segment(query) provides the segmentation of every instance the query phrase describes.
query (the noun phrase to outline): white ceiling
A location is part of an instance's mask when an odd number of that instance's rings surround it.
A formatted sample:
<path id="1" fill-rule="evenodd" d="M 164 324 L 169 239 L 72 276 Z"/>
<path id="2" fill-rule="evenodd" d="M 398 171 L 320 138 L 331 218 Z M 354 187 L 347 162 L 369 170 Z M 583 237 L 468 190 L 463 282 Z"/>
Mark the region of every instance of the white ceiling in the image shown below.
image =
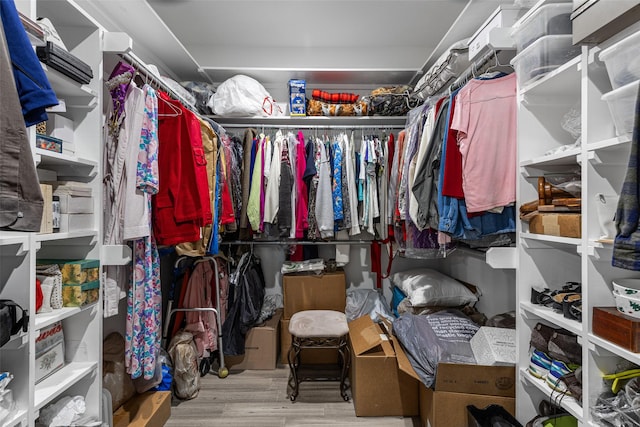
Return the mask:
<path id="1" fill-rule="evenodd" d="M 77 0 L 80 4 L 108 30 L 127 32 L 134 40 L 133 52 L 146 62 L 155 64 L 165 73 L 177 80 L 192 80 L 209 81 L 217 84 L 238 73 L 247 74 L 267 86 L 286 84 L 289 78 L 304 78 L 316 87 L 353 89 L 392 84 L 415 84 L 423 70 L 427 69 L 450 44 L 473 34 L 499 4 L 511 4 L 514 0 Z"/>

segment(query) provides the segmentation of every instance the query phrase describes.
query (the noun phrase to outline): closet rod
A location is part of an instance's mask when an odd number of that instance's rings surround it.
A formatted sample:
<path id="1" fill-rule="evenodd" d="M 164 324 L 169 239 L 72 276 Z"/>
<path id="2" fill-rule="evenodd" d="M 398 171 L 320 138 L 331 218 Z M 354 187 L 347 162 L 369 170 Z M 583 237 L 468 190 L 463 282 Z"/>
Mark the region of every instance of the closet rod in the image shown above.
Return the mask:
<path id="1" fill-rule="evenodd" d="M 503 67 L 511 67 L 511 64 L 501 64 L 498 60 L 498 56 L 501 51 L 492 49 L 483 56 L 482 56 L 480 60 L 475 61 L 450 85 L 448 89 L 450 93 L 464 85 L 469 80 L 474 77 L 483 73 L 492 66 Z"/>
<path id="2" fill-rule="evenodd" d="M 286 129 L 404 129 L 406 125 L 332 125 L 306 125 L 302 124 L 298 125 L 288 125 L 266 124 L 261 124 L 225 123 L 221 120 L 220 124 L 225 128 L 263 128 Z"/>
<path id="3" fill-rule="evenodd" d="M 252 245 L 250 246 L 259 245 L 275 246 L 290 245 L 369 245 L 378 240 L 349 240 L 327 241 L 308 241 L 286 240 L 281 241 L 227 241 L 229 242 L 222 241 L 220 245 Z"/>
<path id="4" fill-rule="evenodd" d="M 143 62 L 134 55 L 130 53 L 120 53 L 119 56 L 125 61 L 135 68 L 137 72 L 143 76 L 145 80 L 149 80 L 152 86 L 165 92 L 174 99 L 179 101 L 187 108 L 197 114 L 189 103 L 181 96 L 172 89 L 156 75 L 149 70 L 144 62 Z"/>

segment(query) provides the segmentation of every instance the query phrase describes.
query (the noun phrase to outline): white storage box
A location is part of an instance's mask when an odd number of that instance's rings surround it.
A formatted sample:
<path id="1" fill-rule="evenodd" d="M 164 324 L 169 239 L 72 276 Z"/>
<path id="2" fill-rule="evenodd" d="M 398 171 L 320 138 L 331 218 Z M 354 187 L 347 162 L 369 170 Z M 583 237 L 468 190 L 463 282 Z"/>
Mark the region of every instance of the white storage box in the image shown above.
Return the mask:
<path id="1" fill-rule="evenodd" d="M 511 5 L 501 5 L 493 13 L 471 37 L 468 43 L 468 50 L 469 60 L 472 61 L 487 49 L 486 47 L 497 49 L 505 49 L 514 47 L 513 41 L 510 35 L 511 27 L 524 12 L 521 8 Z"/>
<path id="2" fill-rule="evenodd" d="M 59 228 L 61 233 L 68 232 L 90 230 L 94 228 L 94 214 L 60 214 L 60 223 Z"/>
<path id="3" fill-rule="evenodd" d="M 511 63 L 514 67 L 517 76 L 519 87 L 534 79 L 539 78 L 552 71 L 580 54 L 581 47 L 572 45 L 572 35 L 553 35 L 540 38 L 512 59 Z"/>
<path id="4" fill-rule="evenodd" d="M 636 100 L 638 92 L 638 87 L 640 84 L 640 79 L 607 93 L 602 96 L 602 100 L 607 102 L 615 127 L 617 136 L 629 134 L 633 131 L 635 110 Z"/>
<path id="5" fill-rule="evenodd" d="M 567 35 L 572 33 L 572 29 L 570 17 L 572 10 L 572 3 L 553 3 L 541 6 L 528 14 L 515 24 L 511 32 L 513 38 L 518 52 L 522 51 L 541 37 L 551 35 Z"/>
<path id="6" fill-rule="evenodd" d="M 599 55 L 600 60 L 604 62 L 611 82 L 612 88 L 616 89 L 640 79 L 640 31 L 630 36 L 601 51 Z"/>
<path id="7" fill-rule="evenodd" d="M 50 114 L 47 123 L 46 127 L 47 131 L 47 135 L 56 138 L 63 140 L 65 142 L 73 142 L 74 138 L 74 125 L 73 121 L 63 116 L 56 114 Z"/>
<path id="8" fill-rule="evenodd" d="M 60 207 L 60 213 L 65 214 L 93 214 L 93 197 L 88 197 L 74 196 L 67 194 L 54 194 L 59 197 Z"/>
<path id="9" fill-rule="evenodd" d="M 516 331 L 513 329 L 490 327 L 482 326 L 470 340 L 471 347 L 478 365 L 511 365 L 516 363 Z"/>
<path id="10" fill-rule="evenodd" d="M 35 351 L 36 355 L 35 366 L 36 371 L 35 378 L 36 384 L 63 367 L 65 363 L 64 340 L 62 325 L 60 321 L 40 330 L 40 333 L 35 342 Z"/>

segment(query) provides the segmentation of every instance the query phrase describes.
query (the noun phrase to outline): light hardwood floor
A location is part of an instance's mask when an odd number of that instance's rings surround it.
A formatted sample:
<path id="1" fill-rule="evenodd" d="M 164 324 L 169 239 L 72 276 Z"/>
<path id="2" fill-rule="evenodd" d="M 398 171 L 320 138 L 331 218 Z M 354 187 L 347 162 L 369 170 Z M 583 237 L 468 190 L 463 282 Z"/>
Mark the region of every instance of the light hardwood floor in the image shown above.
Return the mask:
<path id="1" fill-rule="evenodd" d="M 173 401 L 171 417 L 167 423 L 166 427 L 191 427 L 218 426 L 241 427 L 275 427 L 352 426 L 393 427 L 398 426 L 419 427 L 419 418 L 387 417 L 356 417 L 352 401 L 345 402 L 339 394 L 339 382 L 302 382 L 296 402 L 291 402 L 287 396 L 288 368 L 280 367 L 276 370 L 260 371 L 232 371 L 227 378 L 221 379 L 212 373 L 202 378 L 201 388 L 197 398 L 187 401 Z"/>

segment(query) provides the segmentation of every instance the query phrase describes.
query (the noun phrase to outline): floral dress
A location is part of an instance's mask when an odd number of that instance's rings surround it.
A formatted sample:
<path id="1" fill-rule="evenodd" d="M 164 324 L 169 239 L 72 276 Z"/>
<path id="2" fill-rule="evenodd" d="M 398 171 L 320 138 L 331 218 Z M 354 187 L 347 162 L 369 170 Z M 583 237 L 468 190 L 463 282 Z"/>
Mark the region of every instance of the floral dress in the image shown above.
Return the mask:
<path id="1" fill-rule="evenodd" d="M 132 283 L 128 292 L 125 359 L 128 363 L 128 371 L 133 379 L 142 376 L 147 380 L 154 376 L 161 335 L 161 290 L 159 257 L 156 243 L 151 226 L 149 236 L 133 240 L 133 254 L 134 262 Z M 136 187 L 145 194 L 149 210 L 149 222 L 151 225 L 151 195 L 156 194 L 159 188 L 158 157 L 158 137 L 157 133 L 158 117 L 158 101 L 155 90 L 146 84 L 143 88 L 145 93 L 145 105 L 137 166 Z"/>

